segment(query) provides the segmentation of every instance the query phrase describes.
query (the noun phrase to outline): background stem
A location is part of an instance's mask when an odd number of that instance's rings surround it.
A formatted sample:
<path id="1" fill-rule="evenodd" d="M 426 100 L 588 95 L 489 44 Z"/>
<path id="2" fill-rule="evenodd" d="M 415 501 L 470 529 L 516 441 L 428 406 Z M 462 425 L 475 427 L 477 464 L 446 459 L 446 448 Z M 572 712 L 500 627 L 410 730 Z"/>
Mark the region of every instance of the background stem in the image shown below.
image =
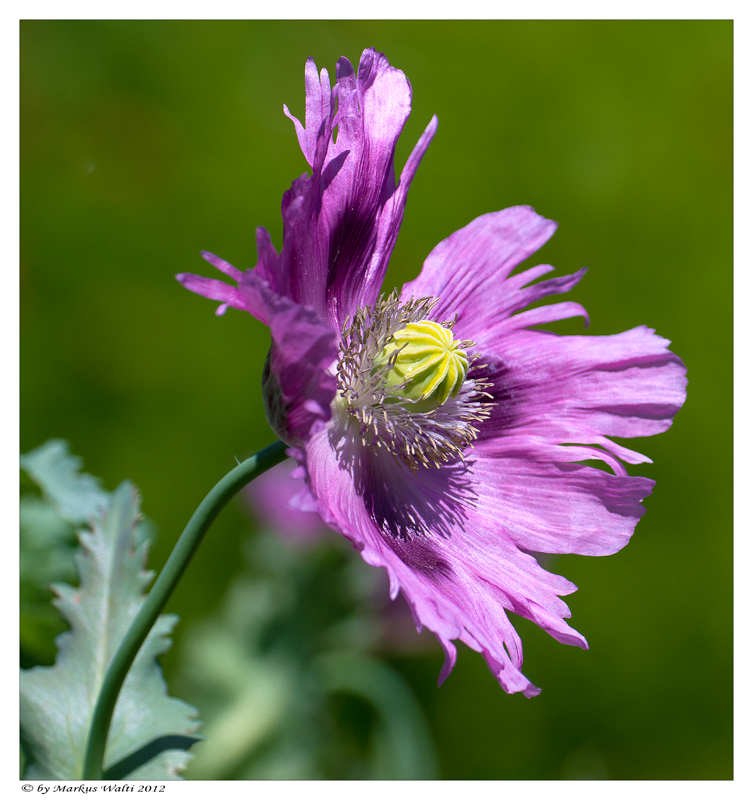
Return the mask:
<path id="1" fill-rule="evenodd" d="M 106 672 L 91 720 L 82 774 L 82 780 L 98 780 L 102 778 L 103 764 L 109 728 L 119 693 L 126 676 L 141 647 L 180 579 L 209 527 L 222 509 L 237 492 L 257 476 L 284 460 L 287 444 L 277 441 L 240 464 L 215 485 L 196 510 L 183 532 L 149 594 L 119 646 Z"/>

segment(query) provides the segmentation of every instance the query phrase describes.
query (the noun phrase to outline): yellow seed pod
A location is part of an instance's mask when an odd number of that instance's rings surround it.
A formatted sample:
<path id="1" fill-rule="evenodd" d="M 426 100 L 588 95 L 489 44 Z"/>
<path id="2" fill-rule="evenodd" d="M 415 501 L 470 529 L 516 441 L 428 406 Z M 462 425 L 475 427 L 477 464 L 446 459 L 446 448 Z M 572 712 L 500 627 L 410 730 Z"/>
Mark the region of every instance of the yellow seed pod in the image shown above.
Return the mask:
<path id="1" fill-rule="evenodd" d="M 425 320 L 411 323 L 395 333 L 380 355 L 379 361 L 387 359 L 395 350 L 399 350 L 394 366 L 387 375 L 387 385 L 393 387 L 391 395 L 412 401 L 408 407 L 413 411 L 428 412 L 444 404 L 450 396 L 456 397 L 467 375 L 469 364 L 467 354 L 454 339 L 451 331 L 435 322 Z"/>

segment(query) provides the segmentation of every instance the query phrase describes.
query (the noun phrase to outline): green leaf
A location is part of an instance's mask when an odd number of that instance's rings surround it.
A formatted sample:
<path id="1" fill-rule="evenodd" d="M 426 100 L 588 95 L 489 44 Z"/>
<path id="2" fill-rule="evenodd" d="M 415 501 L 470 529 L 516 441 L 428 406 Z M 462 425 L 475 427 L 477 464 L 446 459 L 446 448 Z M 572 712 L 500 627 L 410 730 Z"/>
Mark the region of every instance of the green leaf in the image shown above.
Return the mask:
<path id="1" fill-rule="evenodd" d="M 52 582 L 58 580 L 75 580 L 75 571 L 73 558 L 76 542 L 73 526 L 61 517 L 59 513 L 44 499 L 32 496 L 23 496 L 20 501 L 20 572 L 22 588 L 31 596 L 46 588 Z"/>
<path id="2" fill-rule="evenodd" d="M 25 493 L 20 500 L 20 636 L 22 665 L 51 664 L 55 658 L 54 639 L 66 626 L 50 603 L 53 596 L 50 585 L 56 581 L 77 582 L 74 554 L 77 549 L 76 528 L 88 523 L 99 510 L 107 508 L 111 496 L 102 489 L 99 481 L 91 475 L 79 473 L 82 460 L 69 454 L 67 442 L 52 439 L 40 447 L 21 456 L 20 460 L 29 477 L 42 489 L 43 497 Z M 138 527 L 138 541 L 155 538 L 153 523 L 142 517 Z"/>
<path id="3" fill-rule="evenodd" d="M 98 511 L 107 508 L 109 501 L 109 494 L 102 488 L 100 480 L 86 473 L 78 474 L 83 463 L 80 458 L 69 453 L 67 442 L 60 440 L 50 440 L 29 453 L 22 454 L 20 460 L 21 466 L 40 487 L 45 497 L 56 509 L 65 520 L 74 525 L 88 524 Z"/>
<path id="4" fill-rule="evenodd" d="M 73 556 L 77 546 L 74 525 L 63 517 L 53 502 L 47 498 L 26 494 L 21 497 L 19 511 L 20 527 L 20 637 L 22 666 L 32 666 L 39 663 L 50 664 L 54 662 L 55 654 L 54 637 L 67 627 L 50 603 L 53 595 L 49 587 L 55 581 L 73 582 L 77 579 Z"/>
<path id="5" fill-rule="evenodd" d="M 81 583 L 78 589 L 61 583 L 52 587 L 59 598 L 53 602 L 72 629 L 57 637 L 58 656 L 54 666 L 21 671 L 21 732 L 32 761 L 25 777 L 31 779 L 64 780 L 77 779 L 81 774 L 90 719 L 107 666 L 144 599 L 143 593 L 153 574 L 144 570 L 149 541 L 138 542 L 139 498 L 135 488 L 126 481 L 108 497 L 91 477 L 78 475 L 79 460 L 69 456 L 61 442 L 51 442 L 24 458 L 26 469 L 72 521 L 99 508 L 90 531 L 79 534 L 81 549 L 74 558 Z M 171 646 L 168 636 L 178 619 L 173 615 L 162 615 L 149 634 L 125 682 L 115 710 L 105 760 L 105 769 L 116 766 L 138 752 L 157 755 L 128 773 L 130 780 L 175 780 L 191 756 L 183 749 L 150 750 L 147 746 L 166 737 L 197 738 L 196 709 L 170 696 L 155 658 Z"/>

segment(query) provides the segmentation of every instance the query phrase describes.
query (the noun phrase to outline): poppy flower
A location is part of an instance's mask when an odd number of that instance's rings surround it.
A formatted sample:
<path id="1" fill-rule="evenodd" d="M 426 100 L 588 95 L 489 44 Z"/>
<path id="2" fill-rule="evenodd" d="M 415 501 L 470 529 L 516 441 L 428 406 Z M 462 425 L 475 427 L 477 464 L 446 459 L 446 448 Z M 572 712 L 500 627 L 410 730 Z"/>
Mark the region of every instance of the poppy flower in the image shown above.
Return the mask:
<path id="1" fill-rule="evenodd" d="M 482 654 L 504 690 L 534 696 L 540 692 L 521 672 L 523 648 L 507 612 L 530 619 L 562 643 L 588 648 L 584 637 L 566 624 L 571 612 L 561 598 L 577 589 L 571 582 L 542 568 L 534 554 L 609 555 L 626 546 L 655 482 L 627 474 L 623 462 L 637 464 L 650 459 L 609 439 L 654 435 L 668 429 L 685 398 L 685 367 L 663 338 L 644 326 L 611 336 L 561 336 L 531 327 L 586 314 L 583 306 L 571 301 L 530 308 L 531 303 L 572 289 L 586 272 L 534 282 L 554 269 L 546 264 L 511 273 L 551 237 L 557 225 L 524 205 L 484 214 L 434 247 L 417 278 L 386 297 L 379 292 L 403 216 L 408 189 L 438 124 L 433 117 L 395 181 L 394 147 L 410 111 L 411 88 L 406 76 L 371 48 L 363 53 L 357 74 L 346 58 L 338 60 L 335 87 L 310 58 L 305 69 L 306 102 L 305 125 L 290 115 L 310 169 L 282 196 L 283 246 L 278 254 L 264 228 L 257 229 L 258 265 L 244 272 L 208 252 L 202 255 L 237 284 L 186 274 L 176 276 L 186 288 L 221 303 L 218 314 L 230 307 L 245 310 L 270 328 L 272 343 L 262 379 L 269 422 L 297 460 L 307 496 L 297 507 L 317 510 L 328 525 L 352 541 L 367 563 L 387 569 L 393 599 L 402 590 L 418 625 L 434 631 L 446 653 L 440 684 L 455 666 L 457 639 Z M 581 462 L 599 460 L 609 471 Z"/>

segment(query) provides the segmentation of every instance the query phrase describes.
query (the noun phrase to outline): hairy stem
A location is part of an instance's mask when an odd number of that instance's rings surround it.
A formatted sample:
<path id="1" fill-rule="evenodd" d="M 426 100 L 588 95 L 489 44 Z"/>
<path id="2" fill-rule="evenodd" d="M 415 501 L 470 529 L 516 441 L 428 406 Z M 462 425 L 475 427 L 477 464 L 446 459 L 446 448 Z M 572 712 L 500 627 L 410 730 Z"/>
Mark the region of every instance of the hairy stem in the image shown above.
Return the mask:
<path id="1" fill-rule="evenodd" d="M 101 780 L 108 733 L 119 692 L 130 668 L 147 636 L 183 574 L 208 529 L 221 510 L 235 494 L 257 476 L 284 460 L 286 446 L 282 441 L 277 441 L 242 463 L 226 475 L 208 494 L 192 516 L 153 587 L 118 648 L 106 672 L 91 720 L 82 774 L 83 780 Z"/>

